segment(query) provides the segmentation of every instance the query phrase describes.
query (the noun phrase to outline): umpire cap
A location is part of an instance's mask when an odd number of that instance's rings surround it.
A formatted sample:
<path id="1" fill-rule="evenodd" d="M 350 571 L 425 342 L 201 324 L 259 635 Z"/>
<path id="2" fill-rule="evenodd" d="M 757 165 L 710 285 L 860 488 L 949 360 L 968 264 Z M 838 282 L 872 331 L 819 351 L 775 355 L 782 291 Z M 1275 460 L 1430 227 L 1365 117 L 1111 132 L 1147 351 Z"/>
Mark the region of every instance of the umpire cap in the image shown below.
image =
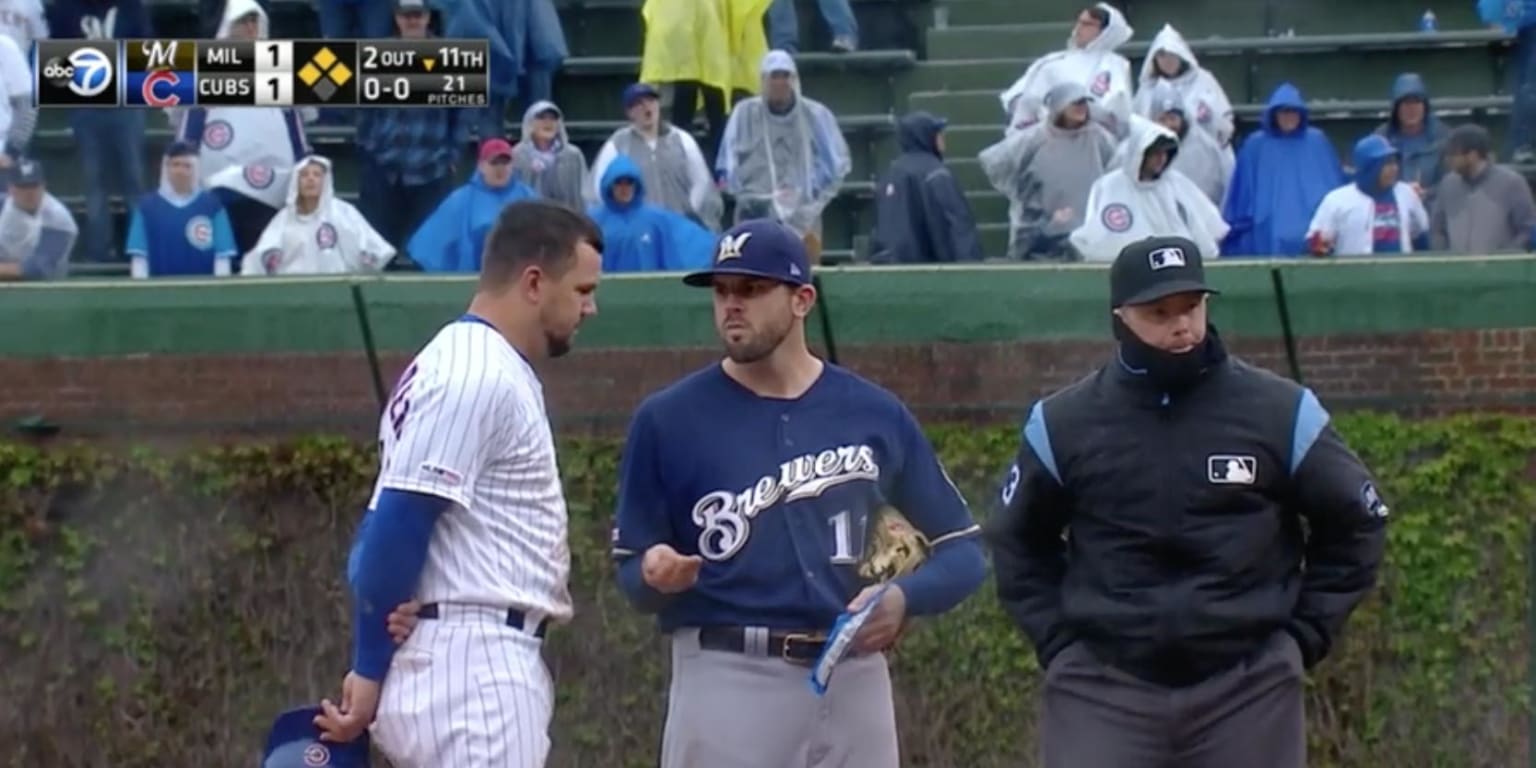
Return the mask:
<path id="1" fill-rule="evenodd" d="M 317 706 L 288 710 L 277 717 L 268 736 L 261 768 L 367 768 L 369 764 L 369 740 L 366 733 L 350 743 L 321 742 L 319 728 L 312 722 L 322 712 Z"/>
<path id="2" fill-rule="evenodd" d="M 1111 306 L 1116 308 L 1128 305 L 1148 304 L 1178 293 L 1195 292 L 1219 294 L 1205 283 L 1202 254 L 1192 241 L 1181 237 L 1151 237 L 1127 245 L 1121 250 L 1111 268 Z"/>
<path id="3" fill-rule="evenodd" d="M 715 275 L 732 275 L 770 279 L 794 286 L 808 285 L 812 282 L 811 269 L 805 243 L 793 230 L 781 223 L 768 219 L 755 219 L 740 223 L 723 234 L 719 240 L 713 264 L 710 268 L 689 274 L 684 277 L 685 284 L 696 287 L 710 287 Z"/>

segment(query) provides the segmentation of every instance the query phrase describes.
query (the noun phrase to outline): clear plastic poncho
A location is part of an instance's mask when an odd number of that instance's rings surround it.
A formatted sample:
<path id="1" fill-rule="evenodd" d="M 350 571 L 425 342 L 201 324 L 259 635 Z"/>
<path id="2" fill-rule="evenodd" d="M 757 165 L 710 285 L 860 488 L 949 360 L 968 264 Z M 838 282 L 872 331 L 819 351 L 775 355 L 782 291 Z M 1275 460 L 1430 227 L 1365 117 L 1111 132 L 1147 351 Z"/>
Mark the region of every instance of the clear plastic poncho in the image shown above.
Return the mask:
<path id="1" fill-rule="evenodd" d="M 764 56 L 760 69 L 766 93 L 768 79 L 773 72 L 791 73 L 795 103 L 782 115 L 772 111 L 764 95 L 745 99 L 733 109 L 725 131 L 716 167 L 726 180 L 726 188 L 736 199 L 735 221 L 772 217 L 803 235 L 820 235 L 821 213 L 838 192 L 851 167 L 850 151 L 831 111 L 819 102 L 803 96 L 794 60 L 787 52 L 775 50 Z"/>

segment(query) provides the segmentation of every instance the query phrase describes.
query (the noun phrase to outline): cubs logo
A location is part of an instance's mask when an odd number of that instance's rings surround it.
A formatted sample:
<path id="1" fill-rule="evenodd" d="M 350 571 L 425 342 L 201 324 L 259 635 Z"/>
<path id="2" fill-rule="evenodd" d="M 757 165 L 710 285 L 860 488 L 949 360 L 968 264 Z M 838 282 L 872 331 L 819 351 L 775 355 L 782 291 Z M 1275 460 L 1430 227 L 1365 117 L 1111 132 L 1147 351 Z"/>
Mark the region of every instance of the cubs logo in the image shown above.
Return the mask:
<path id="1" fill-rule="evenodd" d="M 185 234 L 190 245 L 194 248 L 200 250 L 205 250 L 212 246 L 213 240 L 213 230 L 211 220 L 206 216 L 198 215 L 190 219 L 186 225 Z"/>
<path id="2" fill-rule="evenodd" d="M 268 274 L 276 274 L 283 263 L 283 251 L 279 248 L 271 248 L 263 252 L 261 259 L 263 267 Z"/>
<path id="3" fill-rule="evenodd" d="M 1110 87 L 1111 77 L 1109 71 L 1100 71 L 1095 77 L 1089 89 L 1092 94 L 1097 97 L 1102 97 L 1107 93 Z"/>
<path id="4" fill-rule="evenodd" d="M 270 187 L 275 177 L 273 169 L 269 166 L 261 164 L 254 164 L 243 167 L 243 177 L 245 181 L 252 189 L 261 190 Z"/>
<path id="5" fill-rule="evenodd" d="M 322 249 L 328 249 L 336 246 L 338 238 L 337 232 L 333 225 L 328 222 L 325 222 L 320 224 L 316 231 L 316 243 Z"/>
<path id="6" fill-rule="evenodd" d="M 1197 121 L 1201 123 L 1207 123 L 1212 119 L 1213 115 L 1211 109 L 1204 101 L 1200 101 L 1197 106 L 1196 115 L 1197 113 Z"/>
<path id="7" fill-rule="evenodd" d="M 330 765 L 330 754 L 327 747 L 321 744 L 313 743 L 305 748 L 303 755 L 304 764 L 312 768 L 319 768 Z"/>
<path id="8" fill-rule="evenodd" d="M 368 251 L 362 251 L 359 255 L 359 259 L 365 267 L 372 268 L 377 267 L 380 261 L 380 256 L 374 252 Z"/>
<path id="9" fill-rule="evenodd" d="M 1106 229 L 1112 232 L 1125 232 L 1132 228 L 1134 219 L 1133 214 L 1127 205 L 1116 203 L 1105 207 L 1101 213 L 1101 222 Z"/>
<path id="10" fill-rule="evenodd" d="M 221 150 L 229 146 L 234 139 L 234 128 L 226 121 L 219 120 L 209 123 L 204 127 L 203 140 L 205 146 L 210 149 Z"/>

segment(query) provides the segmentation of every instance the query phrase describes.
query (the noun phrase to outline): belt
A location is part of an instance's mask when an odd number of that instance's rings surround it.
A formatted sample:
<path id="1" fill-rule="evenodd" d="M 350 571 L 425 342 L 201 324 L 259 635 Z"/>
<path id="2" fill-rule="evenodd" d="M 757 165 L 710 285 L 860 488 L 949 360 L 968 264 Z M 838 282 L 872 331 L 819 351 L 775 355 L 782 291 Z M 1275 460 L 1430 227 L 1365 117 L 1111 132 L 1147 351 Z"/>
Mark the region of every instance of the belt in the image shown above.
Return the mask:
<path id="1" fill-rule="evenodd" d="M 539 620 L 531 631 L 527 627 L 528 622 L 526 614 L 518 609 L 507 609 L 504 624 L 509 627 L 523 631 L 528 632 L 538 638 L 544 638 L 548 627 L 548 621 Z M 438 603 L 429 603 L 422 605 L 417 615 L 421 619 L 439 619 L 441 614 Z"/>
<path id="2" fill-rule="evenodd" d="M 716 626 L 699 628 L 699 644 L 702 649 L 731 652 L 754 656 L 779 658 L 787 662 L 804 666 L 812 666 L 822 653 L 827 637 L 824 631 L 771 630 L 761 627 Z"/>

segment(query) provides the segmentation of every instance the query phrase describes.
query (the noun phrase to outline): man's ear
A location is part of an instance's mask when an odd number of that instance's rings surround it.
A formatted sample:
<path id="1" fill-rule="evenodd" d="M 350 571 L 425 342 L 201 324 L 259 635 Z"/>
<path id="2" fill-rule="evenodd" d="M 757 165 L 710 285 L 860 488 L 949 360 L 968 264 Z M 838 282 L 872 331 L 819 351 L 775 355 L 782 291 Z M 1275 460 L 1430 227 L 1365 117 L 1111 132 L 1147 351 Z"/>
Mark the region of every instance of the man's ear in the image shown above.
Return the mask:
<path id="1" fill-rule="evenodd" d="M 537 302 L 543 290 L 547 289 L 548 277 L 538 265 L 528 265 L 519 276 L 518 285 L 519 291 L 531 302 Z"/>
<path id="2" fill-rule="evenodd" d="M 814 286 L 810 285 L 795 287 L 792 299 L 792 307 L 798 317 L 808 317 L 818 299 L 818 295 Z"/>

